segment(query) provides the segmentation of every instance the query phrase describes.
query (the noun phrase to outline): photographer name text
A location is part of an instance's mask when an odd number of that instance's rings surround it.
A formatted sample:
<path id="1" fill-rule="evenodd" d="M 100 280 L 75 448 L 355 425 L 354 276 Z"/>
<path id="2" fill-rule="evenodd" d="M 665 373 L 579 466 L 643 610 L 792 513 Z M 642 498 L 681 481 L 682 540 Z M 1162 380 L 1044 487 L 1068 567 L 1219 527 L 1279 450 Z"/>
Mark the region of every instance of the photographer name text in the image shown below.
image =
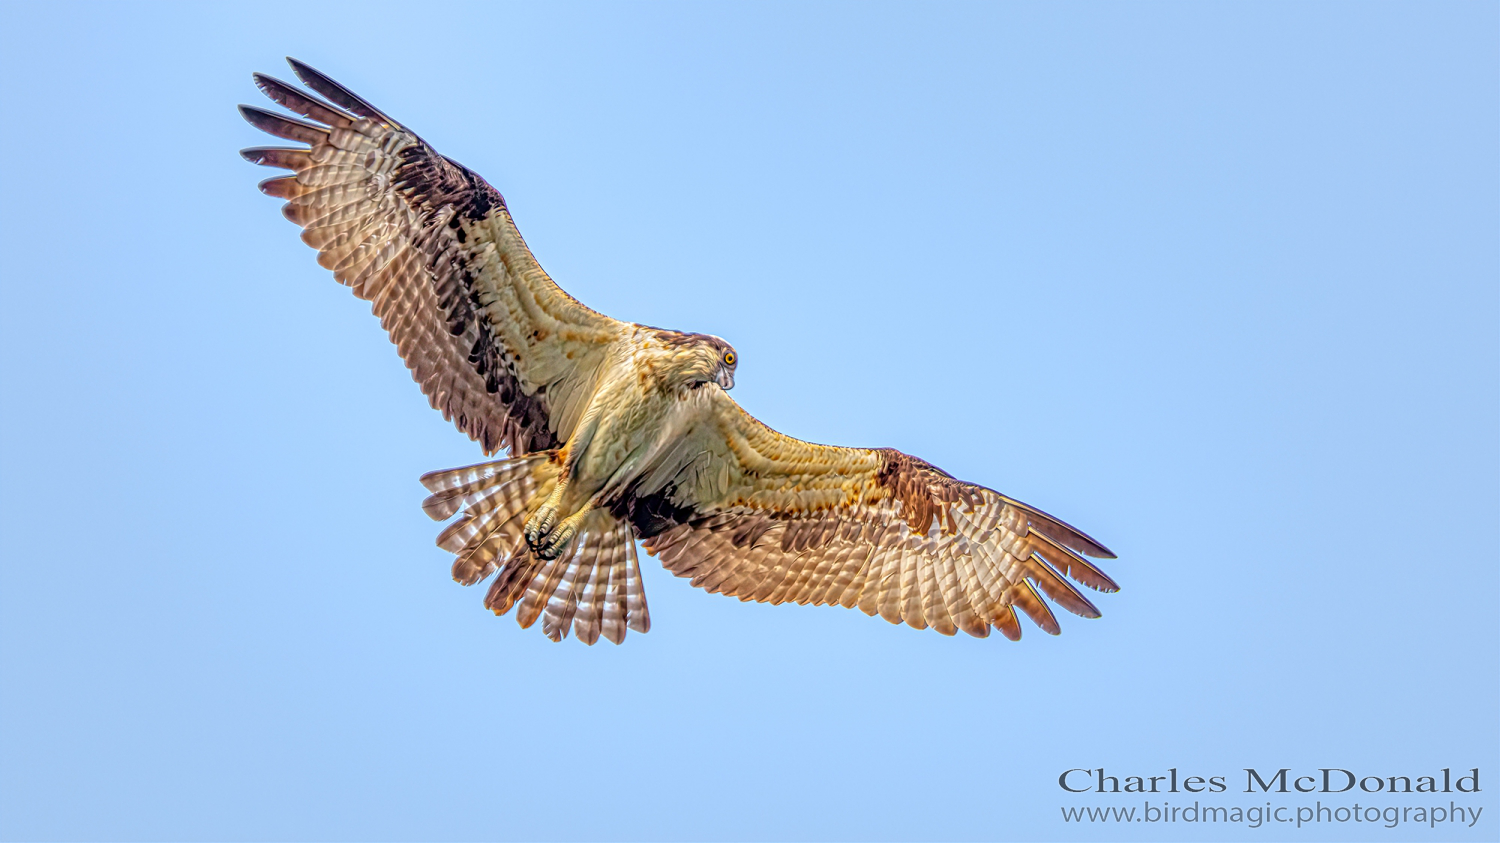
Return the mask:
<path id="1" fill-rule="evenodd" d="M 1333 794 L 1360 791 L 1367 793 L 1481 793 L 1479 768 L 1460 771 L 1444 768 L 1430 775 L 1368 775 L 1342 768 L 1321 768 L 1305 771 L 1283 768 L 1273 771 L 1243 768 L 1243 793 L 1314 793 Z M 1181 775 L 1175 766 L 1159 776 L 1111 775 L 1103 768 L 1075 768 L 1064 771 L 1058 776 L 1058 784 L 1063 790 L 1073 793 L 1220 793 L 1228 790 L 1231 777 L 1239 782 L 1239 776 L 1222 776 Z"/>

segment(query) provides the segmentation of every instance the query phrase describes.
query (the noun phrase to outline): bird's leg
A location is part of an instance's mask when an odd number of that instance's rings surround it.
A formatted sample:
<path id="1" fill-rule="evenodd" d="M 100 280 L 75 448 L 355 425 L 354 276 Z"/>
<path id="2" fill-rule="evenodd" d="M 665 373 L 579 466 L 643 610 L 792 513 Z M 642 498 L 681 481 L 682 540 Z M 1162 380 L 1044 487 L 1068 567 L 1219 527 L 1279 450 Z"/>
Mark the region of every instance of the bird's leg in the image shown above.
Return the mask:
<path id="1" fill-rule="evenodd" d="M 594 506 L 593 498 L 599 486 L 588 466 L 592 465 L 586 457 L 599 420 L 602 405 L 595 401 L 590 406 L 570 441 L 559 450 L 555 457 L 562 465 L 554 490 L 527 522 L 524 528 L 524 535 L 531 550 L 538 558 L 549 560 L 557 558 L 578 531 L 584 514 Z"/>
<path id="2" fill-rule="evenodd" d="M 529 518 L 524 528 L 524 534 L 531 551 L 540 559 L 549 560 L 557 558 L 577 533 L 584 517 L 594 504 L 587 500 L 579 500 L 584 491 L 575 484 L 571 467 L 565 464 L 564 472 L 560 475 L 552 492 L 533 515 Z"/>
<path id="3" fill-rule="evenodd" d="M 558 479 L 552 492 L 525 524 L 524 533 L 527 543 L 535 554 L 541 555 L 541 550 L 558 520 L 563 496 L 569 484 L 569 474 L 566 470 Z"/>
<path id="4" fill-rule="evenodd" d="M 542 537 L 538 545 L 532 545 L 533 552 L 538 558 L 546 560 L 554 559 L 561 555 L 564 550 L 577 533 L 583 519 L 588 512 L 590 508 L 586 508 L 565 518 L 559 523 L 547 534 Z"/>

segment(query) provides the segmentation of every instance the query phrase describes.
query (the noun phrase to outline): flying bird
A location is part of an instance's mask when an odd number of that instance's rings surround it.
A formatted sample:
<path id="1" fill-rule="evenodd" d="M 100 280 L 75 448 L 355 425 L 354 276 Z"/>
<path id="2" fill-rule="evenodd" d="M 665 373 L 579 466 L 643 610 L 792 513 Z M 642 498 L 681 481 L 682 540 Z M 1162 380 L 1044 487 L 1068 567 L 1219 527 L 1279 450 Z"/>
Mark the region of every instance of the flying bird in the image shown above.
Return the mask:
<path id="1" fill-rule="evenodd" d="M 325 75 L 289 58 L 295 76 L 320 97 L 264 74 L 252 77 L 263 94 L 304 120 L 245 105 L 240 112 L 257 129 L 303 146 L 249 148 L 241 153 L 253 163 L 292 171 L 259 184 L 265 194 L 286 200 L 283 210 L 336 279 L 369 303 L 431 405 L 492 455 L 504 449 L 509 458 L 426 474 L 425 513 L 447 523 L 436 543 L 457 555 L 451 575 L 468 586 L 494 576 L 484 602 L 498 616 L 514 610 L 522 628 L 540 621 L 547 637 L 621 643 L 630 629 L 645 632 L 650 626 L 636 543 L 694 586 L 750 601 L 844 606 L 920 629 L 1021 638 L 1017 609 L 1051 635 L 1060 629 L 1045 597 L 1083 618 L 1100 614 L 1070 579 L 1101 592 L 1118 586 L 1086 557 L 1115 558 L 1099 541 L 1040 510 L 898 451 L 825 446 L 785 436 L 749 416 L 729 395 L 739 360 L 733 346 L 719 338 L 618 321 L 581 305 L 551 280 L 524 243 L 500 193 L 477 174 L 437 152 L 418 135 Z"/>

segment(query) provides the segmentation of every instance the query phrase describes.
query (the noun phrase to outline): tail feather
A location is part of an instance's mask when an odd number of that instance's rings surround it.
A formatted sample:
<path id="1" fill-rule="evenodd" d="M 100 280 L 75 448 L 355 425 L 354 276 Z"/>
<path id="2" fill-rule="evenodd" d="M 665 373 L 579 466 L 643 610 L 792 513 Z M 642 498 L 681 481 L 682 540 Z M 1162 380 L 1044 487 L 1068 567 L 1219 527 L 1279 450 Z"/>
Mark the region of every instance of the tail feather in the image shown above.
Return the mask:
<path id="1" fill-rule="evenodd" d="M 530 551 L 525 545 L 522 528 L 525 520 L 518 516 L 510 521 L 497 523 L 462 552 L 452 565 L 452 578 L 463 585 L 471 585 L 481 581 L 510 560 L 516 559 L 519 553 Z"/>
<path id="2" fill-rule="evenodd" d="M 617 545 L 600 549 L 598 560 L 588 573 L 587 580 L 583 585 L 578 600 L 576 617 L 573 623 L 573 632 L 579 640 L 589 645 L 596 643 L 600 635 L 602 607 L 599 599 L 607 586 L 613 565 L 620 555 Z"/>
<path id="3" fill-rule="evenodd" d="M 492 583 L 485 599 L 485 606 L 498 616 L 502 616 L 508 612 L 519 598 L 536 566 L 537 562 L 531 554 L 523 536 L 518 538 L 515 548 L 508 556 L 509 561 L 496 577 Z"/>
<path id="4" fill-rule="evenodd" d="M 543 453 L 520 458 L 494 461 L 458 468 L 428 472 L 418 479 L 433 494 L 428 501 L 438 497 L 440 493 L 456 490 L 466 492 L 486 489 L 494 485 L 496 477 L 507 478 L 523 467 L 545 459 L 547 455 Z M 435 520 L 448 517 L 433 515 Z"/>
<path id="5" fill-rule="evenodd" d="M 547 605 L 548 598 L 557 587 L 578 547 L 576 537 L 556 559 L 542 562 L 524 589 L 516 607 L 518 624 L 523 628 L 529 628 L 540 618 Z M 553 640 L 561 640 L 549 634 Z"/>
<path id="6" fill-rule="evenodd" d="M 601 635 L 618 645 L 628 630 L 649 631 L 649 617 L 640 574 L 633 527 L 601 508 L 589 511 L 573 539 L 558 559 L 541 561 L 532 554 L 523 535 L 524 524 L 554 489 L 561 468 L 552 451 L 427 474 L 421 480 L 431 493 L 422 506 L 435 521 L 456 517 L 439 535 L 437 544 L 459 555 L 453 566 L 453 579 L 467 586 L 498 572 L 486 595 L 485 606 L 500 616 L 513 609 L 523 629 L 542 619 L 543 633 L 557 641 L 572 633 L 591 646 Z"/>
<path id="7" fill-rule="evenodd" d="M 557 472 L 546 470 L 549 464 L 545 454 L 430 473 L 421 480 L 433 494 L 423 502 L 424 511 L 436 521 L 458 514 L 458 518 L 439 534 L 436 544 L 458 555 L 453 567 L 453 578 L 465 586 L 481 581 L 515 553 L 526 517 L 540 499 L 551 493 Z"/>
<path id="8" fill-rule="evenodd" d="M 586 643 L 593 645 L 601 634 L 618 644 L 623 640 L 626 629 L 649 631 L 649 617 L 635 551 L 635 538 L 632 528 L 601 509 L 590 512 L 575 543 L 575 552 L 564 562 L 559 559 L 557 578 L 543 581 L 543 590 L 551 582 L 551 592 L 544 591 L 546 603 L 542 616 L 544 633 L 556 640 L 566 637 L 570 630 Z"/>
<path id="9" fill-rule="evenodd" d="M 592 535 L 582 531 L 573 541 L 574 551 L 568 564 L 564 567 L 556 588 L 547 597 L 542 619 L 544 633 L 556 642 L 568 635 L 579 607 L 579 600 L 584 583 L 593 572 L 595 565 L 588 561 L 596 555 Z"/>
<path id="10" fill-rule="evenodd" d="M 623 565 L 628 551 L 624 548 L 616 548 L 612 562 L 608 570 L 604 593 L 600 597 L 600 632 L 607 639 L 616 644 L 622 643 L 626 632 L 626 609 L 624 591 L 626 572 Z M 629 545 L 629 552 L 633 552 L 634 542 Z"/>
<path id="11" fill-rule="evenodd" d="M 626 549 L 626 564 L 624 568 L 624 581 L 625 619 L 628 627 L 642 633 L 648 632 L 650 628 L 650 620 L 644 593 L 644 586 L 640 573 L 639 563 L 633 535 Z M 624 631 L 620 633 L 623 641 Z"/>
<path id="12" fill-rule="evenodd" d="M 533 509 L 529 504 L 550 494 L 555 483 L 549 478 L 536 479 L 526 474 L 501 486 L 480 492 L 467 493 L 460 498 L 463 508 L 457 519 L 441 532 L 437 542 L 442 547 L 456 553 L 463 553 L 472 547 L 474 542 L 497 526 Z"/>

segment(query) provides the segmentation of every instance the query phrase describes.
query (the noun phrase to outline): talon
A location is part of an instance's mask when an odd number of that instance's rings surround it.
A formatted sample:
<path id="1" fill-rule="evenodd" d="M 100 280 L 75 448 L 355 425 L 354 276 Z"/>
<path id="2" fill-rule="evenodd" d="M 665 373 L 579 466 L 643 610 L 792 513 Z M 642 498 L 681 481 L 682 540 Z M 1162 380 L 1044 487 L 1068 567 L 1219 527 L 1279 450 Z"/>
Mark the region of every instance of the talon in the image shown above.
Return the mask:
<path id="1" fill-rule="evenodd" d="M 549 536 L 544 544 L 535 550 L 536 555 L 543 560 L 553 560 L 559 556 L 566 540 L 565 530 L 559 530 Z"/>
<path id="2" fill-rule="evenodd" d="M 547 535 L 540 547 L 534 547 L 533 551 L 540 559 L 551 560 L 558 558 L 577 532 L 578 517 L 574 516 L 564 520 L 558 527 Z"/>
<path id="3" fill-rule="evenodd" d="M 557 513 L 557 507 L 549 503 L 544 503 L 542 507 L 529 519 L 524 528 L 524 534 L 527 542 L 534 552 L 539 551 L 541 545 L 551 532 Z"/>

